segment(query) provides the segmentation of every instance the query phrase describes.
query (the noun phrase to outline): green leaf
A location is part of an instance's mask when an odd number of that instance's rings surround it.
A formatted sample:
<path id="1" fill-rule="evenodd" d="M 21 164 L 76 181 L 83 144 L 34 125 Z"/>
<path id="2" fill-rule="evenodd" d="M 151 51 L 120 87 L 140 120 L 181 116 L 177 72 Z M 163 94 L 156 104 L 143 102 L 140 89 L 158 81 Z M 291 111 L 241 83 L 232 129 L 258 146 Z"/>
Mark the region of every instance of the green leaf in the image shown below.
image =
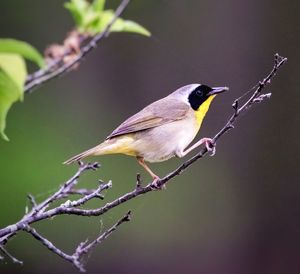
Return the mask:
<path id="1" fill-rule="evenodd" d="M 77 27 L 81 26 L 82 22 L 82 17 L 80 11 L 79 13 L 77 9 L 76 9 L 72 3 L 68 2 L 64 4 L 64 7 L 69 10 L 74 20 Z"/>
<path id="2" fill-rule="evenodd" d="M 101 17 L 99 14 L 99 12 L 95 12 L 93 9 L 89 8 L 85 15 L 83 26 L 85 31 L 92 27 L 93 26 L 98 23 Z"/>
<path id="3" fill-rule="evenodd" d="M 80 29 L 84 29 L 85 16 L 86 16 L 87 9 L 89 6 L 88 2 L 84 0 L 70 0 L 70 2 L 65 3 L 64 6 L 66 8 L 70 11 L 73 18 L 75 22 L 77 27 Z"/>
<path id="4" fill-rule="evenodd" d="M 110 29 L 111 32 L 131 32 L 136 33 L 147 36 L 151 36 L 151 34 L 148 30 L 137 23 L 129 20 L 125 20 L 121 18 L 118 18 L 115 22 Z M 107 10 L 102 12 L 101 21 L 100 19 L 99 25 L 92 31 L 100 32 L 104 30 L 106 26 L 110 23 L 114 16 L 114 12 L 111 10 Z"/>
<path id="5" fill-rule="evenodd" d="M 105 0 L 94 0 L 92 4 L 93 10 L 97 12 L 102 12 L 104 8 L 105 4 Z"/>
<path id="6" fill-rule="evenodd" d="M 146 36 L 151 36 L 151 34 L 147 29 L 143 27 L 139 24 L 133 21 L 129 20 L 118 19 L 114 25 L 112 26 L 111 31 L 118 32 L 128 32 L 137 33 Z"/>
<path id="7" fill-rule="evenodd" d="M 71 0 L 71 1 L 75 6 L 77 9 L 83 12 L 86 10 L 89 5 L 88 1 L 84 0 Z"/>
<path id="8" fill-rule="evenodd" d="M 105 0 L 95 0 L 91 3 L 86 0 L 70 0 L 69 2 L 65 3 L 65 7 L 70 11 L 73 17 L 76 24 L 77 28 L 80 32 L 87 33 L 91 35 L 94 35 L 104 30 L 114 17 L 114 12 L 111 10 L 104 10 Z M 118 18 L 110 29 L 111 32 L 132 32 L 147 36 L 152 35 L 149 31 L 137 23 L 129 20 Z"/>
<path id="9" fill-rule="evenodd" d="M 7 141 L 9 140 L 7 136 L 6 136 L 4 132 L 6 125 L 6 118 L 8 111 L 13 103 L 17 100 L 17 93 L 18 89 L 12 80 L 7 75 L 1 68 L 0 70 L 0 134 L 3 139 Z"/>
<path id="10" fill-rule="evenodd" d="M 4 132 L 6 124 L 6 117 L 9 110 L 13 103 L 19 100 L 23 100 L 23 88 L 26 76 L 27 75 L 25 62 L 23 58 L 19 55 L 15 54 L 5 54 L 1 53 L 0 56 L 0 135 L 4 140 L 8 140 L 8 139 Z"/>
<path id="11" fill-rule="evenodd" d="M 33 47 L 29 44 L 25 42 L 13 39 L 0 39 L 0 53 L 13 53 L 18 54 L 31 61 L 35 63 L 40 67 L 44 67 L 45 63 L 43 58 L 41 54 Z"/>
<path id="12" fill-rule="evenodd" d="M 23 88 L 24 84 L 27 74 L 26 66 L 24 60 L 20 55 L 14 54 L 4 54 L 0 53 L 0 69 L 2 69 L 11 79 L 15 84 L 17 87 L 20 93 L 20 98 L 23 99 Z"/>

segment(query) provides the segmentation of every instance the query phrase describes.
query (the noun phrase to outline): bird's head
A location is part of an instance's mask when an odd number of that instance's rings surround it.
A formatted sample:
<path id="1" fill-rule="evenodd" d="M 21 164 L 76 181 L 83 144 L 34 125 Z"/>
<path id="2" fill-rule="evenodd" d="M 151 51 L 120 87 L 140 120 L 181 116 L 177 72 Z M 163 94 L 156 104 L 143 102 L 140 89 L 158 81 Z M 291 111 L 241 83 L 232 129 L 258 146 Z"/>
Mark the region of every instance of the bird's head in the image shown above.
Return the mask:
<path id="1" fill-rule="evenodd" d="M 202 84 L 191 84 L 182 87 L 176 90 L 176 91 L 170 95 L 173 96 L 179 100 L 183 101 L 187 104 L 194 110 L 196 115 L 197 120 L 200 125 L 202 121 L 207 112 L 212 101 L 218 94 L 230 89 L 227 87 L 210 87 L 206 85 Z"/>
<path id="2" fill-rule="evenodd" d="M 208 107 L 217 94 L 221 93 L 230 89 L 227 87 L 210 87 L 206 85 L 200 84 L 191 84 L 193 85 L 188 85 L 186 89 L 186 97 L 187 95 L 188 102 L 192 108 L 196 111 L 204 104 Z"/>

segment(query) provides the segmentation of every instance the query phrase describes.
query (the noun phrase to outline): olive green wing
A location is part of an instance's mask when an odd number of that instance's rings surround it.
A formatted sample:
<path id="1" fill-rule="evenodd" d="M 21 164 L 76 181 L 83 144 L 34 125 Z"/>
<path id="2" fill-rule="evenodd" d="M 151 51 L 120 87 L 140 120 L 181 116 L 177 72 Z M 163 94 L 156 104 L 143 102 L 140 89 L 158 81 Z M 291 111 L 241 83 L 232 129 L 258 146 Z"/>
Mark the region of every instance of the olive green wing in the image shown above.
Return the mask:
<path id="1" fill-rule="evenodd" d="M 122 135 L 136 132 L 141 131 L 159 126 L 168 123 L 185 118 L 190 108 L 187 104 L 183 102 L 176 99 L 166 97 L 151 104 L 126 120 L 107 137 L 107 139 Z"/>

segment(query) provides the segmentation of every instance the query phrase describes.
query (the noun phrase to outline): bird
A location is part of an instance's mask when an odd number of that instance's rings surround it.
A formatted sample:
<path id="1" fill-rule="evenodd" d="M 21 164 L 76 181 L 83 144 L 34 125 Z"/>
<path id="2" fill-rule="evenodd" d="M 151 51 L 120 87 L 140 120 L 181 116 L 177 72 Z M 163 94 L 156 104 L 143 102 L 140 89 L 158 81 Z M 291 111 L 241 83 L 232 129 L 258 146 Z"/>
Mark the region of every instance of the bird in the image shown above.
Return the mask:
<path id="1" fill-rule="evenodd" d="M 123 154 L 136 157 L 138 162 L 150 175 L 154 181 L 160 180 L 160 177 L 154 173 L 146 163 L 160 162 L 165 161 L 175 156 L 180 158 L 183 157 L 204 143 L 208 150 L 212 151 L 214 147 L 213 140 L 209 138 L 203 138 L 189 147 L 188 147 L 199 131 L 204 118 L 214 98 L 219 94 L 230 89 L 227 87 L 210 87 L 204 84 L 190 84 L 179 88 L 167 96 L 150 104 L 126 120 L 111 133 L 102 143 L 75 156 L 64 162 L 64 164 L 70 164 L 74 162 L 79 162 L 84 158 L 91 156 L 95 156 L 109 154 Z"/>

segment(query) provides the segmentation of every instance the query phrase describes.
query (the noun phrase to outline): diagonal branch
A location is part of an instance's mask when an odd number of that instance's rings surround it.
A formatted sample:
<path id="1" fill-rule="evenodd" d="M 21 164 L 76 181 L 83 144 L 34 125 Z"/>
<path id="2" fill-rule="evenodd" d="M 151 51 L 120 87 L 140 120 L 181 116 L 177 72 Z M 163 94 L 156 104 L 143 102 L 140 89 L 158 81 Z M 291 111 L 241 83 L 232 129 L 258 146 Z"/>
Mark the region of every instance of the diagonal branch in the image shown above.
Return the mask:
<path id="1" fill-rule="evenodd" d="M 111 235 L 119 226 L 125 222 L 129 222 L 131 219 L 131 211 L 128 211 L 122 218 L 117 221 L 114 225 L 99 236 L 96 239 L 89 243 L 85 242 L 78 246 L 74 255 L 79 258 L 81 258 L 83 255 L 88 253 L 99 244 L 101 243 Z"/>
<path id="2" fill-rule="evenodd" d="M 23 262 L 19 260 L 8 252 L 1 244 L 0 246 L 0 251 L 6 256 L 11 259 L 12 262 L 18 264 L 22 265 L 23 263 Z M 1 255 L 0 258 L 0 260 L 3 260 L 4 259 Z"/>
<path id="3" fill-rule="evenodd" d="M 233 102 L 232 107 L 234 108 L 234 112 L 225 125 L 213 138 L 213 144 L 216 144 L 217 140 L 223 135 L 230 130 L 234 128 L 234 124 L 241 113 L 246 112 L 249 108 L 253 106 L 254 103 L 259 103 L 271 97 L 271 93 L 265 94 L 261 94 L 262 90 L 269 84 L 270 84 L 272 79 L 276 74 L 278 70 L 281 66 L 287 62 L 287 58 L 281 57 L 277 52 L 274 57 L 274 64 L 272 69 L 270 73 L 261 81 L 256 85 L 257 87 L 253 93 L 247 101 L 240 108 L 238 107 L 240 102 L 241 97 Z M 196 161 L 204 156 L 208 151 L 205 146 L 201 151 L 178 167 L 177 169 L 170 173 L 158 182 L 158 186 L 162 186 L 172 178 L 180 174 L 189 166 Z"/>
<path id="4" fill-rule="evenodd" d="M 85 46 L 81 48 L 79 54 L 69 62 L 65 63 L 63 61 L 64 57 L 69 53 L 67 52 L 59 59 L 52 62 L 49 66 L 44 69 L 38 71 L 28 76 L 25 84 L 24 91 L 26 93 L 31 93 L 34 89 L 48 81 L 49 81 L 57 77 L 61 76 L 73 68 L 77 64 L 83 60 L 85 56 L 91 52 L 98 45 L 101 40 L 109 35 L 110 30 L 112 26 L 118 18 L 123 12 L 131 0 L 122 0 L 122 1 L 116 10 L 113 18 L 112 19 L 102 32 L 94 36 Z M 81 42 L 85 41 L 87 39 L 83 38 Z M 61 62 L 63 64 L 57 67 Z"/>

